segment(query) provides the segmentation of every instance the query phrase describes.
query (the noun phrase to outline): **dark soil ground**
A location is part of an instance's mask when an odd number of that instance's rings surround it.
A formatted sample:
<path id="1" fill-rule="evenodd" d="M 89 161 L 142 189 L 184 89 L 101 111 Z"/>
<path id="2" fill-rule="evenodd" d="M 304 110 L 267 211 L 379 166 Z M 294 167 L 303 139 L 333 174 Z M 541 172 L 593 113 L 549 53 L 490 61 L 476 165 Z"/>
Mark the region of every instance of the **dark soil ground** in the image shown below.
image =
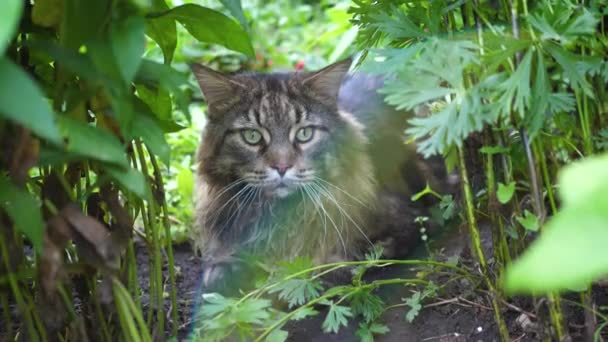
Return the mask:
<path id="1" fill-rule="evenodd" d="M 406 307 L 400 307 L 387 311 L 380 320 L 390 328 L 390 332 L 383 336 L 377 336 L 375 341 L 441 341 L 445 342 L 468 341 L 499 341 L 499 336 L 490 302 L 485 292 L 471 290 L 471 284 L 463 282 L 454 282 L 435 298 L 425 301 L 422 310 L 411 324 L 405 320 Z M 177 293 L 179 305 L 179 341 L 186 340 L 193 326 L 193 312 L 197 299 L 201 297 L 200 289 L 201 279 L 201 262 L 193 253 L 188 243 L 174 246 L 175 265 L 177 276 Z M 512 298 L 509 304 L 504 303 L 502 311 L 507 324 L 512 341 L 542 341 L 547 331 L 540 322 L 546 320 L 546 306 L 541 302 L 535 306 L 532 300 L 527 298 Z M 356 334 L 357 324 L 353 322 L 336 334 L 325 334 L 320 330 L 325 315 L 321 314 L 309 319 L 288 324 L 286 328 L 289 332 L 289 341 L 358 341 Z M 564 303 L 565 318 L 572 341 L 588 341 L 592 338 L 588 335 L 584 311 L 574 304 L 579 301 L 578 296 L 566 296 Z M 465 234 L 456 233 L 441 242 L 441 257 L 459 256 L 462 263 L 469 263 L 473 268 Z M 409 290 L 402 286 L 388 286 L 380 289 L 380 295 L 387 304 L 402 303 L 402 298 L 410 296 Z M 369 280 L 412 276 L 412 271 L 401 265 L 377 270 L 369 274 Z M 142 289 L 148 289 L 149 270 L 146 249 L 142 246 L 137 249 L 140 276 Z M 597 306 L 608 305 L 608 287 L 598 287 L 593 290 Z M 487 232 L 484 239 L 486 247 L 491 245 Z M 147 295 L 142 300 L 145 310 L 149 301 Z M 434 282 L 440 284 L 446 279 L 438 278 Z M 170 308 L 166 307 L 167 317 L 170 318 Z"/>

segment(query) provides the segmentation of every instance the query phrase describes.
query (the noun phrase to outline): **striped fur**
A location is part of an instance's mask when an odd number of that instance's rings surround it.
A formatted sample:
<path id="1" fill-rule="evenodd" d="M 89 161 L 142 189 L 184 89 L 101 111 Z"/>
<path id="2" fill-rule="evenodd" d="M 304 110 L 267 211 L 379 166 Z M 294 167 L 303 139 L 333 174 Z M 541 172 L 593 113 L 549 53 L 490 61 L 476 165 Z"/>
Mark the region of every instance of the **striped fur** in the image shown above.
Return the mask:
<path id="1" fill-rule="evenodd" d="M 371 240 L 380 235 L 373 221 L 379 217 L 376 205 L 381 202 L 363 125 L 350 113 L 338 110 L 338 94 L 342 80 L 351 62 L 345 60 L 314 73 L 254 74 L 224 75 L 199 65 L 192 66 L 209 106 L 208 120 L 197 155 L 198 166 L 196 192 L 196 223 L 192 236 L 207 265 L 229 262 L 241 251 L 276 259 L 290 259 L 296 256 L 309 256 L 317 262 L 357 257 L 371 246 Z M 314 127 L 314 136 L 308 143 L 297 143 L 295 135 L 302 127 Z M 261 134 L 263 143 L 251 146 L 244 139 L 243 130 L 255 129 Z M 284 179 L 278 180 L 273 165 L 291 165 Z M 283 181 L 288 185 L 276 185 Z"/>

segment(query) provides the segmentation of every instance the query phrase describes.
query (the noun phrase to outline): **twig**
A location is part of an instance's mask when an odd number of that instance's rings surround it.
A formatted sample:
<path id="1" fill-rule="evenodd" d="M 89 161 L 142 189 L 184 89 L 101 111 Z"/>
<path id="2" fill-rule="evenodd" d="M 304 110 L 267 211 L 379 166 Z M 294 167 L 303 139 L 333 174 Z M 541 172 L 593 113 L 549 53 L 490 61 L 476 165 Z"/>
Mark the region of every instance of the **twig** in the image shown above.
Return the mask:
<path id="1" fill-rule="evenodd" d="M 446 337 L 459 337 L 461 336 L 460 333 L 456 332 L 452 333 L 450 333 L 436 336 L 428 337 L 421 340 L 422 341 L 428 341 L 445 338 Z"/>

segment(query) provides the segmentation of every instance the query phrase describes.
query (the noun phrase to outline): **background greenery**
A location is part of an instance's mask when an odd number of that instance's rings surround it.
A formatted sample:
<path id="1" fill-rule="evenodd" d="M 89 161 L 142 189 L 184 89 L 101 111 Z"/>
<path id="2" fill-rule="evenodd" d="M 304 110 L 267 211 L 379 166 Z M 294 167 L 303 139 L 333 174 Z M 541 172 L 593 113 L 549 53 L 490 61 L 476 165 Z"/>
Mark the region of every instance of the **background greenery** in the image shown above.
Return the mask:
<path id="1" fill-rule="evenodd" d="M 186 65 L 194 60 L 224 71 L 316 69 L 347 55 L 357 54 L 361 70 L 387 76 L 384 92 L 388 104 L 416 113 L 405 135 L 418 141 L 422 155 L 442 154 L 449 168 L 459 171 L 462 182 L 461 200 L 443 196 L 439 210 L 467 223 L 475 265 L 429 260 L 379 260 L 377 250 L 364 261 L 315 266 L 303 259 L 268 268 L 258 288 L 237 298 L 208 295 L 195 332 L 210 340 L 237 334 L 244 339 L 283 341 L 288 333 L 281 329 L 287 321 L 320 314 L 319 308 L 325 308 L 322 330 L 335 333 L 354 318 L 360 319 L 357 335 L 365 342 L 390 331 L 378 318 L 394 304 L 409 307 L 405 320 L 414 320 L 426 301 L 445 288 L 433 282 L 433 273 L 450 272 L 451 280 L 465 278 L 491 303 L 502 340 L 510 339 L 503 313 L 511 293 L 532 293 L 545 296 L 552 336 L 559 340 L 568 335 L 560 292 L 579 291 L 581 307 L 594 308 L 591 284 L 608 273 L 608 211 L 606 93 L 608 78 L 606 22 L 608 8 L 605 1 L 561 0 L 517 1 L 288 1 L 40 0 L 3 0 L 0 7 L 0 299 L 4 335 L 29 340 L 98 340 L 145 340 L 178 334 L 178 297 L 173 256 L 173 242 L 183 242 L 192 220 L 193 155 L 204 120 L 204 100 Z M 425 271 L 412 278 L 365 282 L 363 276 L 368 268 L 392 264 L 416 265 Z M 416 290 L 401 303 L 384 303 L 375 291 L 386 284 L 405 284 Z M 326 289 L 318 275 L 355 266 L 352 284 Z M 142 244 L 149 255 L 149 288 L 139 287 L 137 259 Z M 608 322 L 606 308 L 591 311 L 596 321 L 593 338 L 599 339 Z M 487 223 L 492 229 L 492 256 L 482 244 L 478 229 Z M 270 299 L 274 294 L 289 304 L 284 311 L 272 307 Z"/>

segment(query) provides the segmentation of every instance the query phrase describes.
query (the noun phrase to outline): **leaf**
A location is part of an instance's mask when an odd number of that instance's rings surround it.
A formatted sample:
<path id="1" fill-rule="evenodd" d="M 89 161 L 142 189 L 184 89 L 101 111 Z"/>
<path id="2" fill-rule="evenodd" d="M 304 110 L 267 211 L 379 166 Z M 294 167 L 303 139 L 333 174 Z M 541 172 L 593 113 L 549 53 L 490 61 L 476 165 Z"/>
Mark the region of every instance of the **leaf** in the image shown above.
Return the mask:
<path id="1" fill-rule="evenodd" d="M 0 20 L 0 55 L 1 57 L 11 41 L 16 31 L 23 9 L 24 2 L 21 0 L 4 0 L 0 2 L 0 13 L 2 13 L 2 20 Z"/>
<path id="2" fill-rule="evenodd" d="M 228 9 L 231 14 L 237 19 L 243 28 L 247 31 L 249 31 L 249 27 L 246 18 L 245 18 L 240 0 L 220 0 L 220 1 L 226 9 Z"/>
<path id="3" fill-rule="evenodd" d="M 406 299 L 405 304 L 409 306 L 410 308 L 408 311 L 405 316 L 406 321 L 410 323 L 417 317 L 419 313 L 422 308 L 421 301 L 422 299 L 422 295 L 419 291 L 415 291 L 411 297 Z"/>
<path id="4" fill-rule="evenodd" d="M 295 278 L 279 284 L 270 290 L 270 293 L 274 293 L 279 292 L 279 298 L 288 302 L 289 308 L 300 305 L 302 305 L 309 301 L 318 297 L 323 287 L 320 282 L 313 280 Z"/>
<path id="5" fill-rule="evenodd" d="M 318 315 L 316 314 L 320 313 L 312 308 L 303 306 L 303 307 L 298 308 L 295 312 L 295 313 L 291 318 L 291 320 L 297 321 L 308 317 Z"/>
<path id="6" fill-rule="evenodd" d="M 331 332 L 336 333 L 338 332 L 341 326 L 347 327 L 348 323 L 348 318 L 353 316 L 351 309 L 345 306 L 340 306 L 330 302 L 330 307 L 326 317 L 322 325 L 323 331 L 327 333 Z"/>
<path id="7" fill-rule="evenodd" d="M 161 88 L 150 88 L 146 86 L 142 85 L 136 85 L 137 95 L 149 108 L 156 116 L 159 120 L 163 121 L 167 121 L 171 120 L 172 110 L 172 104 L 170 94 L 165 90 Z"/>
<path id="8" fill-rule="evenodd" d="M 146 28 L 146 34 L 158 44 L 163 53 L 165 64 L 170 64 L 173 59 L 176 47 L 177 47 L 177 32 L 175 20 L 174 18 L 164 17 L 153 17 L 146 20 L 145 26 Z M 153 0 L 153 9 L 156 11 L 164 11 L 169 10 L 169 8 L 164 0 Z"/>
<path id="9" fill-rule="evenodd" d="M 359 289 L 353 293 L 350 297 L 350 306 L 354 314 L 359 314 L 363 316 L 365 322 L 371 322 L 375 320 L 383 312 L 384 308 L 384 303 L 380 297 L 372 293 L 371 294 L 371 290 L 363 290 Z"/>
<path id="10" fill-rule="evenodd" d="M 608 168 L 608 155 L 603 155 L 586 158 L 582 161 L 570 164 L 562 169 L 558 176 L 558 181 L 559 185 L 558 189 L 559 194 L 562 199 L 564 206 L 574 206 L 583 203 L 587 203 L 592 199 L 592 195 L 597 192 L 604 192 L 608 194 L 608 180 L 603 176 Z"/>
<path id="11" fill-rule="evenodd" d="M 361 322 L 357 331 L 356 330 L 356 335 L 359 337 L 361 342 L 374 342 L 373 334 L 383 335 L 389 332 L 391 330 L 387 326 L 378 323 L 374 323 L 368 324 L 370 323 Z"/>
<path id="12" fill-rule="evenodd" d="M 510 182 L 510 183 L 506 185 L 502 183 L 498 182 L 497 198 L 501 204 L 505 204 L 509 202 L 513 196 L 515 191 L 515 187 L 516 183 L 514 182 Z"/>
<path id="13" fill-rule="evenodd" d="M 84 214 L 79 207 L 74 204 L 69 204 L 61 210 L 61 215 L 69 224 L 75 236 L 75 242 L 78 248 L 80 256 L 90 264 L 97 267 L 106 267 L 110 269 L 117 270 L 119 267 L 120 246 L 114 242 L 109 231 L 104 225 L 94 218 Z"/>
<path id="14" fill-rule="evenodd" d="M 238 305 L 235 309 L 234 316 L 237 322 L 242 322 L 254 324 L 262 324 L 264 320 L 268 319 L 271 316 L 268 310 L 271 306 L 271 301 L 266 299 L 253 298 L 249 298 L 243 302 Z"/>
<path id="15" fill-rule="evenodd" d="M 59 124 L 63 133 L 67 140 L 66 147 L 68 152 L 76 154 L 96 160 L 105 162 L 120 166 L 124 169 L 128 167 L 128 164 L 123 147 L 115 136 L 106 131 L 68 117 L 64 115 L 59 117 Z"/>
<path id="16" fill-rule="evenodd" d="M 549 220 L 539 238 L 507 270 L 505 278 L 505 288 L 512 293 L 517 292 L 533 293 L 572 289 L 586 288 L 592 281 L 608 274 L 608 191 L 608 179 L 604 176 L 608 160 L 608 154 L 586 159 L 566 167 L 559 175 L 560 196 L 563 201 L 563 208 Z"/>
<path id="17" fill-rule="evenodd" d="M 0 116 L 13 121 L 25 127 L 30 129 L 37 135 L 57 145 L 61 144 L 62 140 L 50 106 L 45 99 L 45 96 L 31 78 L 23 71 L 12 62 L 7 59 L 0 58 L 0 97 Z"/>
<path id="18" fill-rule="evenodd" d="M 38 254 L 42 253 L 42 245 L 45 226 L 43 220 L 38 201 L 28 192 L 12 184 L 7 177 L 0 173 L 0 208 L 3 208 L 12 221 L 16 230 L 26 236 L 32 243 Z"/>
<path id="19" fill-rule="evenodd" d="M 561 67 L 570 83 L 575 90 L 582 90 L 588 97 L 594 98 L 594 95 L 591 89 L 591 86 L 585 77 L 585 75 L 576 68 L 576 64 L 578 56 L 567 51 L 562 47 L 555 44 L 549 43 L 544 46 Z"/>
<path id="20" fill-rule="evenodd" d="M 142 84 L 150 88 L 159 88 L 169 94 L 172 94 L 176 104 L 184 113 L 188 113 L 189 99 L 180 87 L 188 84 L 186 75 L 177 71 L 170 66 L 143 59 L 136 76 L 136 83 Z"/>
<path id="21" fill-rule="evenodd" d="M 131 129 L 133 136 L 142 138 L 143 142 L 147 145 L 154 154 L 158 156 L 165 165 L 170 165 L 170 154 L 171 150 L 165 138 L 163 131 L 154 119 L 144 114 L 136 114 L 135 120 L 133 120 Z"/>
<path id="22" fill-rule="evenodd" d="M 63 0 L 37 0 L 34 4 L 32 11 L 32 22 L 37 25 L 44 27 L 53 28 L 57 26 L 61 23 L 63 12 Z"/>
<path id="23" fill-rule="evenodd" d="M 524 213 L 523 217 L 521 216 L 516 217 L 516 219 L 526 230 L 536 232 L 539 230 L 540 224 L 539 218 L 527 210 L 525 210 Z"/>
<path id="24" fill-rule="evenodd" d="M 275 329 L 266 337 L 265 341 L 268 342 L 282 342 L 286 341 L 288 336 L 288 332 L 283 330 L 277 329 Z"/>
<path id="25" fill-rule="evenodd" d="M 77 50 L 82 46 L 99 39 L 106 28 L 110 18 L 112 6 L 109 0 L 83 1 L 79 0 L 64 0 L 64 15 L 60 35 L 62 45 L 70 49 Z"/>
<path id="26" fill-rule="evenodd" d="M 145 50 L 145 37 L 144 20 L 140 17 L 130 17 L 130 18 L 112 25 L 111 38 L 111 43 L 114 56 L 120 72 L 124 81 L 128 84 L 132 81 L 142 60 L 142 56 Z"/>
<path id="27" fill-rule="evenodd" d="M 246 31 L 234 21 L 223 14 L 214 10 L 194 4 L 185 4 L 174 8 L 162 16 L 173 18 L 179 22 L 199 41 L 218 44 L 222 45 L 229 49 L 243 53 L 250 57 L 254 57 L 254 51 Z"/>
<path id="28" fill-rule="evenodd" d="M 504 113 L 509 113 L 511 106 L 523 117 L 529 104 L 530 98 L 530 85 L 531 73 L 532 55 L 533 51 L 532 49 L 528 49 L 521 62 L 513 74 L 502 84 L 497 89 L 504 91 L 499 100 L 499 102 L 503 104 L 503 108 Z"/>
<path id="29" fill-rule="evenodd" d="M 148 185 L 145 177 L 141 172 L 133 168 L 129 167 L 125 169 L 114 165 L 105 165 L 104 170 L 113 178 L 126 189 L 132 192 L 139 197 L 143 199 L 148 199 L 149 197 Z"/>

